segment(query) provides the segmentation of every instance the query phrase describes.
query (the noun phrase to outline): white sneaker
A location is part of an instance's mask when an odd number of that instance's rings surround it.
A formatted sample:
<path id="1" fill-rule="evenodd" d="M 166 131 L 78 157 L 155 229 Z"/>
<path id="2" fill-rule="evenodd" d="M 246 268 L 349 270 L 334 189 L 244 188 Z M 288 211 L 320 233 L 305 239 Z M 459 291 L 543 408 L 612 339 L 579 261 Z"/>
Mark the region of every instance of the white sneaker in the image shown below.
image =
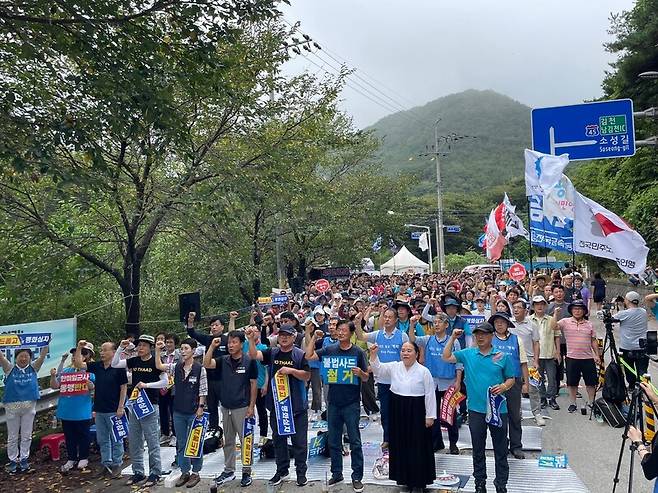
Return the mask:
<path id="1" fill-rule="evenodd" d="M 374 413 L 370 415 L 370 420 L 374 422 L 375 422 L 379 421 L 380 417 L 380 414 L 378 413 Z"/>
<path id="2" fill-rule="evenodd" d="M 162 434 L 160 437 L 159 441 L 161 444 L 166 442 L 169 441 L 170 437 L 167 435 Z"/>
<path id="3" fill-rule="evenodd" d="M 541 427 L 546 425 L 546 422 L 542 415 L 539 413 L 538 413 L 534 415 L 534 419 L 537 425 Z"/>
<path id="4" fill-rule="evenodd" d="M 312 422 L 316 422 L 319 420 L 320 416 L 320 415 L 317 411 L 313 411 L 311 415 L 310 421 Z"/>
<path id="5" fill-rule="evenodd" d="M 70 460 L 61 466 L 60 471 L 64 473 L 68 472 L 69 471 L 75 467 L 76 462 Z"/>
<path id="6" fill-rule="evenodd" d="M 83 459 L 78 462 L 77 468 L 81 470 L 86 468 L 88 465 L 88 459 Z"/>
<path id="7" fill-rule="evenodd" d="M 172 435 L 169 440 L 169 446 L 174 447 L 176 446 L 177 440 L 176 436 L 174 435 Z"/>

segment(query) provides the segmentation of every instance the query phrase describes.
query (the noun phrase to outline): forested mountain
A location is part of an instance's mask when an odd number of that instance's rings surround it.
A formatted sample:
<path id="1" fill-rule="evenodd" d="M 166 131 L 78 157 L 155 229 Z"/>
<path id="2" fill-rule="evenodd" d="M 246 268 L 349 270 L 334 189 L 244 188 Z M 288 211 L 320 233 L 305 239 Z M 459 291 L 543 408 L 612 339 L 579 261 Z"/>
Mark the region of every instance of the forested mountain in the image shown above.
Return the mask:
<path id="1" fill-rule="evenodd" d="M 389 173 L 409 172 L 421 179 L 420 191 L 429 192 L 435 179 L 435 167 L 428 157 L 418 156 L 428 151 L 426 147 L 434 143 L 434 122 L 439 118 L 439 135 L 459 134 L 476 138 L 454 141 L 448 155 L 441 158 L 445 190 L 473 191 L 506 182 L 512 178 L 523 175 L 523 149 L 530 146 L 530 108 L 508 97 L 492 91 L 467 90 L 463 92 L 446 96 L 410 110 L 389 115 L 370 127 L 381 140 L 380 157 Z M 440 149 L 449 150 L 444 144 Z"/>

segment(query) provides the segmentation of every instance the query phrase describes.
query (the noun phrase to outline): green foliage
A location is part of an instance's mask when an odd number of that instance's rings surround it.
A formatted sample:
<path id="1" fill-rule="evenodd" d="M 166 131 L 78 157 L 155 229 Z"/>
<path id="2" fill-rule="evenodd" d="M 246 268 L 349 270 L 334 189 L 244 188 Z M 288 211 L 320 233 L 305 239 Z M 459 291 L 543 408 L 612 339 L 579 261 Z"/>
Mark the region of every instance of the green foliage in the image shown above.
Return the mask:
<path id="1" fill-rule="evenodd" d="M 465 267 L 469 265 L 480 264 L 486 264 L 491 263 L 486 257 L 474 251 L 467 251 L 462 254 L 447 254 L 445 260 L 446 270 L 455 272 L 460 271 Z"/>

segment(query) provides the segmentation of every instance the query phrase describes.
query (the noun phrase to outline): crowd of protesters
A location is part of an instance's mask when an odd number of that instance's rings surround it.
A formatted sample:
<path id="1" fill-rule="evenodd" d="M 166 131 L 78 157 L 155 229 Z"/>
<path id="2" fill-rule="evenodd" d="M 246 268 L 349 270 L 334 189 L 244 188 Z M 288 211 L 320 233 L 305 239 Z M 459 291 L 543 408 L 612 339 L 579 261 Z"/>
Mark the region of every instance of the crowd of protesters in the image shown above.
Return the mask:
<path id="1" fill-rule="evenodd" d="M 567 270 L 535 274 L 519 283 L 500 271 L 484 270 L 470 274 L 374 276 L 362 275 L 332 282 L 328 290 L 320 293 L 313 282 L 283 304 L 255 306 L 248 321 L 238 324 L 239 312 L 207 320 L 208 330 L 196 328 L 194 312 L 187 315 L 182 341 L 178 334 L 162 333 L 102 342 L 98 356 L 92 343 L 81 340 L 51 373 L 51 387 L 59 388 L 66 373 L 83 373 L 82 391 L 60 396 L 57 412 L 66 439 L 67 459 L 61 466 L 62 474 L 88 469 L 90 426 L 93 420 L 105 476 L 120 479 L 124 456 L 123 441 L 112 438 L 113 419 L 128 416 L 128 443 L 132 474 L 126 484 L 154 486 L 171 467 L 181 469 L 175 487 L 192 487 L 199 483 L 204 457 L 189 458 L 184 447 L 196 419 L 207 416 L 209 432 L 223 440 L 224 469 L 214 480 L 218 486 L 236 480 L 236 443 L 244 444 L 244 419 L 257 418 L 261 447 L 272 441 L 277 470 L 269 482 L 274 487 L 288 477 L 293 457 L 297 486 L 307 485 L 308 422 L 326 420 L 328 454 L 331 460 L 329 486 L 343 482 L 343 455 L 350 454 L 352 488 L 362 492 L 365 465 L 359 423 L 363 415 L 381 426 L 381 449 L 389 461 L 389 477 L 404 490 L 428 487 L 436 478 L 434 454 L 446 449 L 441 427 L 448 427 L 448 454 L 461 454 L 457 444 L 461 426 L 468 426 L 472 442 L 473 470 L 476 492 L 486 492 L 485 444 L 488 431 L 494 447 L 496 492 L 505 492 L 509 474 L 508 455 L 523 460 L 521 398 L 527 395 L 536 425 L 544 427 L 543 409 L 561 410 L 556 398 L 562 381 L 566 378 L 570 413 L 577 411 L 578 386 L 582 377 L 586 386 L 585 408 L 593 403 L 601 357 L 589 313 L 605 299 L 605 281 L 597 274 L 588 285 L 577 271 Z M 4 401 L 7 413 L 9 472 L 28 471 L 32 428 L 39 391 L 36 375 L 47 353 L 47 347 L 33 363 L 30 349 L 17 350 L 13 366 L 0 351 L 0 363 L 6 375 Z M 281 432 L 271 380 L 284 381 L 289 392 L 291 417 L 296 432 L 290 438 Z M 330 358 L 349 358 L 351 375 L 348 384 L 322 378 L 322 363 Z M 466 395 L 452 422 L 441 422 L 442 401 L 450 389 Z M 154 409 L 147 417 L 125 410 L 131 395 L 143 389 Z M 161 464 L 161 450 L 165 446 L 176 446 L 174 464 Z M 240 486 L 251 485 L 251 461 L 240 468 Z M 646 334 L 646 313 L 632 312 L 629 316 Z M 629 291 L 625 301 L 629 310 L 639 308 L 639 294 Z M 649 295 L 645 301 L 655 315 L 657 295 Z M 622 345 L 630 361 L 634 347 Z M 145 449 L 148 453 L 148 477 L 145 472 Z"/>

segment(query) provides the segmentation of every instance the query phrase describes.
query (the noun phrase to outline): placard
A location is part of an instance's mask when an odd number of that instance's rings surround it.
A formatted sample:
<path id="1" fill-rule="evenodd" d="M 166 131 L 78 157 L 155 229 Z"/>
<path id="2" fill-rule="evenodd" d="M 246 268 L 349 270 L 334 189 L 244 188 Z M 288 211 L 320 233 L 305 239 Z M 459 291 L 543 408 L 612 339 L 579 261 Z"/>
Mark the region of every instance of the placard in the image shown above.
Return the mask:
<path id="1" fill-rule="evenodd" d="M 89 393 L 88 385 L 89 377 L 89 373 L 82 371 L 80 372 L 65 372 L 60 375 L 60 396 L 71 396 L 87 394 Z"/>
<path id="2" fill-rule="evenodd" d="M 361 380 L 353 374 L 352 368 L 358 367 L 356 356 L 323 356 L 321 366 L 321 375 L 323 383 L 328 384 L 341 384 L 360 385 Z"/>

